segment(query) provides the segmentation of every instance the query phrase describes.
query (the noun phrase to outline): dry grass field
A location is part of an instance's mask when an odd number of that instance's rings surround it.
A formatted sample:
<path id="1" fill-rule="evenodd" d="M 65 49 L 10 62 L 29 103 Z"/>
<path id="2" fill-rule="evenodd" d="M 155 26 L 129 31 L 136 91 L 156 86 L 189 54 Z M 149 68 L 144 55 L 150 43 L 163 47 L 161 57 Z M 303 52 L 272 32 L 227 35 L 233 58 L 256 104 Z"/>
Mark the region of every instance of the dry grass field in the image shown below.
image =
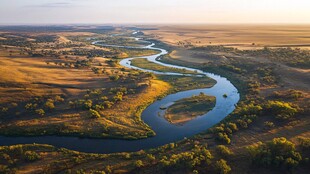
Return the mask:
<path id="1" fill-rule="evenodd" d="M 261 25 L 183 25 L 167 26 L 161 25 L 163 26 L 154 26 L 155 30 L 148 30 L 144 33 L 149 34 L 158 39 L 164 42 L 172 45 L 179 46 L 191 44 L 196 46 L 217 45 L 221 45 L 239 48 L 240 49 L 256 49 L 261 48 L 265 46 L 272 47 L 291 47 L 310 48 L 310 26 L 304 25 L 291 25 L 287 26 L 283 25 L 275 25 L 271 26 Z"/>

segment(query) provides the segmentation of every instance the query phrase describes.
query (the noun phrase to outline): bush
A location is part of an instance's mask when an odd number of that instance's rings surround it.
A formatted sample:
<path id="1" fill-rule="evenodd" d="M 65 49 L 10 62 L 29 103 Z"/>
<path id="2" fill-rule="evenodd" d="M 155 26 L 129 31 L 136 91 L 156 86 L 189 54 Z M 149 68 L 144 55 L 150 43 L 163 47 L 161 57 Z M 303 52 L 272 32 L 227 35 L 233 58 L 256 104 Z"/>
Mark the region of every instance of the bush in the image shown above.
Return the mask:
<path id="1" fill-rule="evenodd" d="M 218 145 L 216 148 L 217 152 L 224 157 L 227 157 L 232 155 L 234 153 L 232 152 L 231 152 L 229 148 L 223 145 Z"/>
<path id="2" fill-rule="evenodd" d="M 143 162 L 141 160 L 137 160 L 134 165 L 136 165 L 134 166 L 138 168 L 143 167 Z"/>
<path id="3" fill-rule="evenodd" d="M 36 112 L 35 113 L 41 116 L 44 116 L 45 115 L 45 111 L 42 109 L 38 109 L 34 111 Z"/>
<path id="4" fill-rule="evenodd" d="M 299 144 L 302 150 L 305 151 L 310 152 L 310 138 L 300 137 L 299 137 L 298 141 L 299 139 Z"/>
<path id="5" fill-rule="evenodd" d="M 58 102 L 64 102 L 64 98 L 62 98 L 62 97 L 57 95 L 56 97 L 55 95 L 55 101 Z"/>
<path id="6" fill-rule="evenodd" d="M 211 164 L 211 160 L 213 157 L 209 150 L 202 146 L 195 145 L 195 147 L 191 150 L 193 151 L 188 151 L 175 154 L 172 154 L 169 158 L 165 156 L 164 155 L 160 161 L 160 164 L 166 169 L 172 170 L 187 169 L 192 169 L 197 166 L 199 165 L 203 165 L 207 166 Z"/>
<path id="7" fill-rule="evenodd" d="M 37 104 L 28 103 L 25 105 L 25 109 L 30 111 L 35 109 L 37 106 Z"/>
<path id="8" fill-rule="evenodd" d="M 117 93 L 113 98 L 113 99 L 116 103 L 118 101 L 122 101 L 123 99 L 123 92 L 117 92 Z"/>
<path id="9" fill-rule="evenodd" d="M 119 75 L 111 75 L 113 76 L 109 76 L 109 79 L 112 81 L 117 81 L 119 79 Z"/>
<path id="10" fill-rule="evenodd" d="M 218 133 L 218 135 L 217 139 L 222 142 L 228 144 L 230 144 L 231 140 L 230 139 L 226 133 Z"/>
<path id="11" fill-rule="evenodd" d="M 104 110 L 104 106 L 102 105 L 95 105 L 95 109 L 98 110 Z"/>
<path id="12" fill-rule="evenodd" d="M 101 116 L 98 111 L 91 109 L 90 108 L 89 112 L 92 118 L 100 118 Z"/>
<path id="13" fill-rule="evenodd" d="M 40 159 L 41 157 L 39 154 L 33 151 L 26 151 L 23 155 L 23 156 L 25 160 L 25 161 L 32 162 Z"/>
<path id="14" fill-rule="evenodd" d="M 54 101 L 52 99 L 48 99 L 45 104 L 44 106 L 49 110 L 51 110 L 55 108 Z"/>
<path id="15" fill-rule="evenodd" d="M 266 121 L 265 123 L 264 121 L 264 126 L 268 129 L 274 128 L 275 126 L 273 122 Z"/>
<path id="16" fill-rule="evenodd" d="M 103 104 L 105 108 L 110 108 L 115 104 L 112 102 L 108 101 L 104 101 Z"/>
<path id="17" fill-rule="evenodd" d="M 228 127 L 234 132 L 238 131 L 238 128 L 236 124 L 234 123 L 228 123 Z"/>
<path id="18" fill-rule="evenodd" d="M 156 157 L 155 156 L 151 154 L 147 154 L 147 159 L 149 159 L 151 161 L 155 161 L 156 159 Z"/>
<path id="19" fill-rule="evenodd" d="M 279 168 L 292 169 L 298 166 L 302 159 L 301 154 L 295 150 L 295 144 L 294 144 L 283 137 L 279 138 L 274 138 L 272 141 L 264 143 L 259 143 L 258 145 L 254 146 L 249 146 L 248 149 L 250 154 L 252 158 L 252 161 L 254 165 L 273 168 Z"/>
<path id="20" fill-rule="evenodd" d="M 268 101 L 266 105 L 266 112 L 271 114 L 275 116 L 275 118 L 282 120 L 287 120 L 291 118 L 298 112 L 299 108 L 290 103 L 286 102 L 276 101 Z"/>
<path id="21" fill-rule="evenodd" d="M 226 174 L 230 172 L 231 170 L 231 168 L 224 159 L 220 159 L 219 161 L 216 161 L 215 165 L 215 169 L 217 172 L 218 173 L 222 174 Z"/>
<path id="22" fill-rule="evenodd" d="M 86 109 L 90 109 L 92 106 L 92 100 L 86 100 L 84 103 L 84 108 Z"/>

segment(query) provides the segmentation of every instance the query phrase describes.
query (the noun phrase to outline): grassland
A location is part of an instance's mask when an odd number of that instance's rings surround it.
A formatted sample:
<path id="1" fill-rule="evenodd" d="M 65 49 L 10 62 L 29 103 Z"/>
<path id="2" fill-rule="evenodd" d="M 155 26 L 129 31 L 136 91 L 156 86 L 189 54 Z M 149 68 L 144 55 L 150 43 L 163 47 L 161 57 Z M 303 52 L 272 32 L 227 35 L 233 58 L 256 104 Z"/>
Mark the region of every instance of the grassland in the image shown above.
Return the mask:
<path id="1" fill-rule="evenodd" d="M 0 171 L 4 173 L 103 173 L 215 173 L 221 173 L 223 168 L 231 168 L 230 173 L 264 173 L 268 174 L 289 172 L 294 173 L 307 173 L 309 169 L 309 139 L 310 135 L 309 104 L 310 100 L 309 91 L 309 69 L 302 63 L 295 67 L 289 58 L 282 59 L 263 57 L 233 50 L 229 48 L 217 47 L 205 48 L 212 36 L 216 36 L 212 44 L 218 41 L 220 45 L 236 44 L 240 42 L 247 42 L 240 47 L 249 47 L 256 49 L 251 43 L 255 42 L 257 47 L 269 45 L 274 46 L 280 44 L 291 45 L 300 44 L 307 41 L 307 30 L 300 26 L 296 32 L 294 26 L 286 27 L 270 27 L 253 29 L 253 27 L 238 27 L 244 29 L 236 31 L 225 27 L 215 28 L 209 33 L 202 32 L 211 30 L 207 27 L 198 29 L 185 26 L 186 30 L 172 29 L 161 35 L 162 30 L 154 30 L 146 31 L 150 34 L 160 35 L 160 39 L 175 46 L 172 54 L 161 59 L 170 63 L 193 67 L 222 75 L 232 81 L 241 93 L 242 98 L 235 111 L 220 123 L 204 133 L 183 140 L 176 143 L 172 143 L 158 148 L 131 153 L 120 153 L 107 155 L 82 153 L 45 145 L 24 145 L 0 147 Z M 151 78 L 146 74 L 141 74 L 135 77 L 135 82 L 144 84 L 144 88 L 137 88 L 136 95 L 140 94 L 139 91 L 152 89 L 153 84 L 164 85 L 167 93 L 213 85 L 214 81 L 207 78 L 195 77 L 160 76 Z M 281 143 L 272 150 L 278 157 L 278 165 L 271 166 L 255 165 L 252 151 L 248 151 L 250 147 L 267 144 L 279 137 L 285 137 L 289 142 L 289 148 L 284 148 Z M 111 87 L 119 86 L 111 83 L 108 76 L 113 75 L 122 75 L 113 73 L 118 66 L 108 68 L 109 64 L 101 62 L 106 69 L 103 74 L 95 74 L 94 77 L 103 77 L 99 84 Z M 85 99 L 92 99 L 96 104 L 95 90 L 103 87 L 98 85 L 96 89 L 90 89 L 90 92 L 85 91 L 75 99 L 82 99 L 88 94 Z M 199 47 L 195 47 L 176 43 L 190 39 L 196 39 Z M 289 165 L 291 160 L 280 152 L 289 149 L 289 154 L 295 154 L 298 158 L 294 157 L 293 165 Z M 100 96 L 114 97 L 114 93 L 109 95 L 110 90 L 104 91 Z M 199 44 L 200 36 L 205 36 L 205 43 Z M 75 71 L 92 72 L 88 68 L 82 68 Z M 274 158 L 264 158 L 269 161 L 275 162 Z M 15 120 L 24 119 L 24 116 L 18 116 Z M 124 101 L 132 94 L 124 95 Z M 301 59 L 298 55 L 293 61 Z M 261 34 L 265 37 L 258 37 L 257 33 Z M 72 100 L 69 95 L 65 100 Z M 124 77 L 130 73 L 125 71 Z M 18 97 L 13 91 L 11 95 Z M 113 108 L 101 112 L 112 111 Z M 79 108 L 78 112 L 86 112 Z M 60 68 L 59 66 L 53 65 L 54 68 Z M 227 33 L 235 37 L 228 37 Z M 118 130 L 127 131 L 127 128 Z M 105 115 L 100 117 L 105 120 Z M 10 56 L 6 50 L 6 56 Z M 138 72 L 130 72 L 135 75 Z M 112 107 L 120 107 L 119 104 Z M 283 163 L 283 159 L 289 161 Z M 8 69 L 13 70 L 14 66 Z M 88 121 L 93 120 L 88 117 Z M 94 67 L 103 68 L 99 66 Z"/>
<path id="2" fill-rule="evenodd" d="M 152 70 L 162 72 L 171 72 L 175 73 L 190 74 L 197 74 L 197 73 L 183 69 L 174 68 L 170 67 L 166 67 L 149 61 L 147 59 L 141 58 L 132 59 L 132 61 L 131 62 L 133 66 L 140 67 L 140 68 Z"/>
<path id="3" fill-rule="evenodd" d="M 211 45 L 216 46 L 220 45 L 238 48 L 244 50 L 262 49 L 264 46 L 269 47 L 278 48 L 283 47 L 300 48 L 309 49 L 310 35 L 309 25 L 180 25 L 168 26 L 158 25 L 155 30 L 148 30 L 143 32 L 163 42 L 171 45 L 180 47 L 197 46 L 204 46 Z"/>
<path id="4" fill-rule="evenodd" d="M 157 75 L 158 79 L 162 80 L 170 84 L 170 85 L 174 87 L 170 89 L 170 93 L 176 93 L 176 92 L 188 90 L 195 89 L 209 88 L 216 84 L 216 81 L 207 77 L 198 77 L 180 76 L 173 76 Z"/>
<path id="5" fill-rule="evenodd" d="M 91 46 L 84 42 L 78 42 L 70 41 L 68 46 L 57 41 L 52 42 L 54 49 L 50 50 L 46 48 L 47 43 L 43 42 L 39 44 L 28 43 L 25 38 L 35 36 L 29 35 L 23 35 L 24 40 L 18 40 L 18 43 L 23 43 L 34 44 L 36 49 L 31 52 L 23 51 L 28 48 L 18 46 L 2 45 L 0 52 L 1 76 L 1 88 L 0 92 L 1 96 L 1 124 L 0 129 L 2 135 L 69 135 L 74 136 L 103 138 L 108 137 L 134 139 L 139 138 L 144 138 L 155 134 L 140 118 L 141 111 L 147 106 L 159 97 L 166 95 L 171 87 L 169 84 L 159 80 L 151 79 L 147 74 L 140 72 L 124 70 L 119 67 L 113 59 L 100 57 L 96 54 L 101 52 L 118 55 L 118 52 L 109 52 L 109 50 Z M 99 111 L 102 117 L 95 119 L 91 117 L 88 109 L 83 106 L 86 102 L 91 103 L 90 107 Z M 58 37 L 64 40 L 65 36 L 79 37 L 75 32 L 67 34 L 63 33 Z M 85 48 L 85 52 L 77 52 L 73 51 L 79 43 L 84 45 L 79 47 L 81 51 Z M 8 39 L 7 44 L 16 45 L 17 41 Z M 121 95 L 116 96 L 117 90 L 122 90 Z M 45 105 L 49 100 L 52 105 L 47 105 L 53 108 L 49 108 Z M 138 54 L 144 54 L 142 49 Z M 33 56 L 41 53 L 39 57 Z M 91 47 L 91 53 L 87 51 Z M 76 53 L 74 57 L 71 51 Z"/>
<path id="6" fill-rule="evenodd" d="M 209 96 L 202 94 L 199 95 L 177 101 L 166 110 L 165 114 L 165 118 L 170 122 L 174 124 L 183 124 L 197 117 L 207 113 L 209 111 L 213 109 L 215 105 L 215 97 Z"/>

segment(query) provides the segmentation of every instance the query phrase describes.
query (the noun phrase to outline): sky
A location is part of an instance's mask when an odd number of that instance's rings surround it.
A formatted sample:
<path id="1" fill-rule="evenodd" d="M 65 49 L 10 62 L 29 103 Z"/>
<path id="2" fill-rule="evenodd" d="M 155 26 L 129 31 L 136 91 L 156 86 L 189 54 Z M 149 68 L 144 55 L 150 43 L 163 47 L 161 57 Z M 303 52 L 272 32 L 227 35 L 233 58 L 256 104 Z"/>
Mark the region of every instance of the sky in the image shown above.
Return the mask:
<path id="1" fill-rule="evenodd" d="M 80 24 L 124 24 L 128 23 L 133 24 L 158 24 L 156 23 L 169 24 L 185 23 L 192 24 L 217 23 L 283 23 L 310 24 L 310 0 L 0 0 L 0 24 Z"/>

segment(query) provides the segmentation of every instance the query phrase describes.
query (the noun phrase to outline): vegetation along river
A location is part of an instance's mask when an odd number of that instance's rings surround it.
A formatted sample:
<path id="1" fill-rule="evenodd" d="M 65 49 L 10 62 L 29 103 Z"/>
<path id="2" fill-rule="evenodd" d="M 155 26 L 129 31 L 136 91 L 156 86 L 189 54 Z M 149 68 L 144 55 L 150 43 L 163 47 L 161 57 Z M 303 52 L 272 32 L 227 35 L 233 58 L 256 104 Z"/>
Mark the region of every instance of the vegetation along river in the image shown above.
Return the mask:
<path id="1" fill-rule="evenodd" d="M 161 52 L 152 56 L 136 57 L 137 58 L 145 58 L 150 61 L 163 66 L 184 69 L 190 71 L 197 72 L 196 74 L 192 74 L 192 76 L 199 76 L 204 75 L 216 80 L 216 84 L 210 88 L 199 89 L 184 91 L 169 95 L 164 98 L 153 103 L 144 110 L 141 116 L 142 120 L 152 128 L 156 132 L 156 136 L 144 139 L 134 140 L 108 139 L 93 139 L 73 137 L 49 136 L 23 137 L 10 137 L 0 136 L 0 145 L 27 144 L 37 143 L 40 144 L 49 144 L 57 147 L 61 147 L 83 152 L 100 153 L 128 152 L 133 151 L 137 151 L 143 149 L 154 148 L 169 143 L 184 139 L 185 137 L 189 137 L 206 130 L 222 120 L 234 110 L 236 105 L 240 98 L 238 91 L 234 85 L 227 79 L 218 75 L 191 68 L 158 62 L 159 57 L 168 53 L 166 49 L 156 48 L 155 42 L 140 48 L 157 50 Z M 165 111 L 160 109 L 160 107 L 184 98 L 188 98 L 194 95 L 198 95 L 201 93 L 216 97 L 216 104 L 214 108 L 206 114 L 198 117 L 182 125 L 175 125 L 170 123 L 162 116 Z M 128 68 L 136 69 L 156 74 L 175 75 L 185 75 L 179 73 L 159 72 L 137 67 L 131 65 L 131 60 L 136 58 L 127 58 L 120 61 L 121 65 Z M 94 44 L 113 47 L 125 47 L 127 46 L 105 45 L 100 43 L 100 40 L 92 43 Z M 222 97 L 225 93 L 228 97 Z M 136 40 L 140 40 L 137 37 Z"/>

